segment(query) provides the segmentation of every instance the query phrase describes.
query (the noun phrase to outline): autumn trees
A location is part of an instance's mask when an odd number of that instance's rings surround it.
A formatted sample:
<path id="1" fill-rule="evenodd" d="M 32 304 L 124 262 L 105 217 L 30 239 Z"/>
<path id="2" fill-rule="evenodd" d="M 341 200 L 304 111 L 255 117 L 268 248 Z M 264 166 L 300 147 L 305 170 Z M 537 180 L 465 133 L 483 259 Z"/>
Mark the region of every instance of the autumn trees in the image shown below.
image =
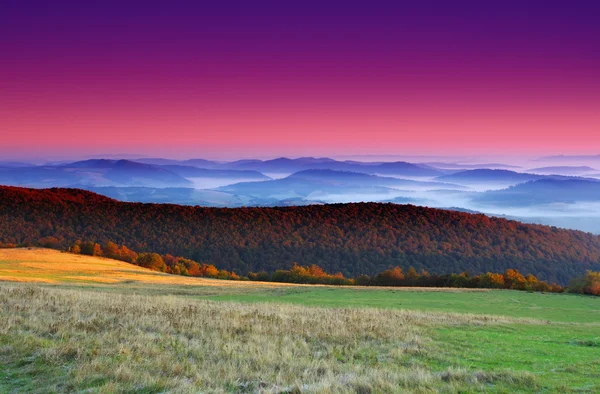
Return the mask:
<path id="1" fill-rule="evenodd" d="M 81 253 L 102 254 L 134 263 L 138 257 L 130 250 L 156 252 L 164 257 L 167 253 L 244 275 L 287 269 L 295 262 L 302 266 L 318 265 L 328 272 L 358 279 L 362 275 L 372 277 L 398 266 L 411 284 L 415 279 L 411 265 L 419 275 L 423 283 L 422 270 L 438 275 L 457 274 L 447 281 L 472 283 L 457 273 L 468 272 L 475 276 L 491 272 L 504 273 L 508 268 L 534 274 L 538 279 L 565 284 L 573 277 L 585 274 L 586 270 L 600 271 L 600 238 L 595 235 L 457 212 L 404 205 L 370 203 L 318 205 L 295 207 L 219 209 L 162 204 L 144 204 L 119 202 L 96 194 L 75 189 L 31 189 L 0 187 L 0 243 L 12 245 L 34 245 L 48 242 L 61 249 L 73 248 L 77 239 L 93 240 L 94 244 L 78 244 Z M 170 269 L 184 273 L 195 272 L 201 269 L 189 263 L 177 263 Z M 529 282 L 518 277 L 509 279 L 517 286 L 527 287 Z M 115 249 L 108 242 L 126 246 L 132 250 Z M 208 275 L 224 276 L 211 270 Z M 496 280 L 481 276 L 481 280 Z"/>
<path id="2" fill-rule="evenodd" d="M 100 256 L 135 264 L 153 270 L 178 275 L 201 277 L 236 280 L 243 279 L 233 271 L 221 270 L 217 269 L 214 265 L 204 263 L 200 263 L 183 257 L 176 257 L 169 254 L 163 255 L 156 253 L 136 253 L 124 245 L 119 245 L 109 240 L 102 248 L 99 243 L 88 241 L 83 242 L 77 239 L 67 250 L 69 252 L 79 254 L 79 253 L 93 256 Z"/>
<path id="3" fill-rule="evenodd" d="M 589 271 L 583 276 L 575 278 L 569 283 L 568 287 L 568 291 L 572 293 L 585 294 L 591 295 L 600 296 L 600 272 Z"/>
<path id="4" fill-rule="evenodd" d="M 332 275 L 327 273 L 320 267 L 316 265 L 302 266 L 293 263 L 293 267 L 289 270 L 277 270 L 271 275 L 265 272 L 259 273 L 250 273 L 249 276 L 250 280 L 281 282 L 293 283 L 312 284 L 350 285 L 355 283 L 353 280 L 345 278 L 340 272 Z"/>
<path id="5" fill-rule="evenodd" d="M 472 276 L 467 272 L 437 275 L 438 274 L 431 274 L 425 271 L 418 273 L 414 267 L 410 267 L 405 274 L 399 266 L 392 269 L 386 270 L 373 277 L 366 275 L 362 275 L 355 279 L 353 284 L 364 286 L 408 286 L 431 287 L 477 288 L 506 289 L 548 292 L 562 292 L 563 290 L 561 286 L 540 281 L 534 276 L 530 274 L 525 277 L 517 270 L 513 269 L 506 270 L 504 274 L 489 272 L 485 274 Z"/>
<path id="6" fill-rule="evenodd" d="M 148 269 L 178 275 L 212 278 L 216 279 L 295 283 L 302 284 L 352 285 L 367 286 L 402 286 L 506 289 L 546 292 L 563 292 L 562 286 L 541 281 L 531 274 L 525 276 L 515 269 L 507 269 L 504 274 L 489 272 L 485 274 L 472 276 L 467 272 L 437 275 L 423 270 L 419 273 L 412 265 L 406 272 L 397 266 L 386 270 L 372 277 L 364 274 L 355 278 L 347 278 L 341 273 L 329 274 L 321 267 L 315 264 L 303 266 L 294 262 L 290 270 L 279 269 L 271 273 L 266 271 L 250 272 L 247 277 L 238 275 L 234 272 L 220 269 L 211 264 L 201 263 L 182 257 L 177 257 L 170 254 L 161 255 L 157 253 L 137 253 L 122 245 L 109 241 L 102 247 L 97 243 L 89 241 L 82 242 L 78 240 L 67 250 L 72 253 L 80 253 L 126 261 Z M 579 293 L 600 295 L 600 273 L 590 271 L 587 275 L 571 282 L 569 291 Z"/>

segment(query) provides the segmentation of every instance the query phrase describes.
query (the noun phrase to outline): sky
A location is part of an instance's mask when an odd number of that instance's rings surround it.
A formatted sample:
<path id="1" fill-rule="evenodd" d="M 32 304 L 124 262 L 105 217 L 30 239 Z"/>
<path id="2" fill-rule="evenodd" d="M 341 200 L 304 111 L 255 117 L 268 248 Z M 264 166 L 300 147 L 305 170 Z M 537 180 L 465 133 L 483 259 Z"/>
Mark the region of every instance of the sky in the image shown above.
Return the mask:
<path id="1" fill-rule="evenodd" d="M 600 3 L 591 1 L 361 1 L 145 1 L 45 1 L 9 0 L 0 3 L 0 155 L 6 158 L 127 153 L 156 156 L 224 158 L 247 157 L 404 154 L 443 155 L 503 155 L 600 154 Z"/>

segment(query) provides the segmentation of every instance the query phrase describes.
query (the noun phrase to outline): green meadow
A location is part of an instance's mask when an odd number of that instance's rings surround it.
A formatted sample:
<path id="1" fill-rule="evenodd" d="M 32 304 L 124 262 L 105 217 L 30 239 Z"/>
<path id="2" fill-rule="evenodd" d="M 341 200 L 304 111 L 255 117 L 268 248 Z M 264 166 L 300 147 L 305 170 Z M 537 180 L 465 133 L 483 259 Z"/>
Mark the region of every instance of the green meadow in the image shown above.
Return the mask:
<path id="1" fill-rule="evenodd" d="M 153 273 L 104 259 L 68 262 L 69 271 L 59 270 L 61 254 L 33 251 L 0 259 L 0 297 L 0 392 L 193 393 L 197 392 L 220 393 L 378 393 L 382 392 L 447 393 L 481 392 L 600 393 L 600 298 L 562 294 L 546 294 L 499 290 L 482 291 L 405 288 L 373 288 L 281 285 L 182 278 Z M 33 282 L 23 282 L 28 269 L 35 270 Z"/>

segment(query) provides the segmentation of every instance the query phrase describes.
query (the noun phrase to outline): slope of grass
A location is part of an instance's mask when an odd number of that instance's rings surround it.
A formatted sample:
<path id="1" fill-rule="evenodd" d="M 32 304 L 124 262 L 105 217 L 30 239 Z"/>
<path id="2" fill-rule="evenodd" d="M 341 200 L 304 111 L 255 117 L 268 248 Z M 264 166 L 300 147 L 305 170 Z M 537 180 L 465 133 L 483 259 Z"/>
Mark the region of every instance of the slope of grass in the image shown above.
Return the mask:
<path id="1" fill-rule="evenodd" d="M 303 286 L 223 281 L 169 276 L 107 259 L 71 255 L 53 251 L 36 249 L 32 250 L 0 250 L 0 392 L 278 392 L 421 392 L 569 392 L 600 393 L 600 298 L 507 291 L 481 291 Z"/>
<path id="2" fill-rule="evenodd" d="M 250 289 L 254 286 L 262 287 L 285 286 L 285 284 L 268 284 L 244 283 L 232 281 L 224 281 L 205 278 L 199 278 L 171 275 L 149 270 L 129 263 L 100 257 L 66 253 L 51 249 L 37 248 L 12 248 L 8 249 L 0 249 L 0 280 L 10 281 L 37 282 L 53 284 L 94 285 L 115 285 L 118 289 L 119 285 L 129 286 L 133 284 L 145 285 L 150 284 L 162 285 L 191 286 L 200 288 L 225 286 L 229 289 L 233 287 L 241 286 L 245 289 Z"/>

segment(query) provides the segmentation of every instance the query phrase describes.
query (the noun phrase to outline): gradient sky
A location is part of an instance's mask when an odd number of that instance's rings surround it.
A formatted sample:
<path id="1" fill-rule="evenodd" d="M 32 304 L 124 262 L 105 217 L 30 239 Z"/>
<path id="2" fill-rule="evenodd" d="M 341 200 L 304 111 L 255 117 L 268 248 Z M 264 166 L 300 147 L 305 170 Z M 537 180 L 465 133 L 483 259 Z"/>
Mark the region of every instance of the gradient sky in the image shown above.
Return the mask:
<path id="1" fill-rule="evenodd" d="M 7 158 L 128 152 L 154 156 L 215 158 L 355 154 L 515 154 L 600 153 L 600 2 L 587 1 L 343 1 L 213 1 L 113 2 L 8 0 L 0 3 L 0 154 Z"/>

